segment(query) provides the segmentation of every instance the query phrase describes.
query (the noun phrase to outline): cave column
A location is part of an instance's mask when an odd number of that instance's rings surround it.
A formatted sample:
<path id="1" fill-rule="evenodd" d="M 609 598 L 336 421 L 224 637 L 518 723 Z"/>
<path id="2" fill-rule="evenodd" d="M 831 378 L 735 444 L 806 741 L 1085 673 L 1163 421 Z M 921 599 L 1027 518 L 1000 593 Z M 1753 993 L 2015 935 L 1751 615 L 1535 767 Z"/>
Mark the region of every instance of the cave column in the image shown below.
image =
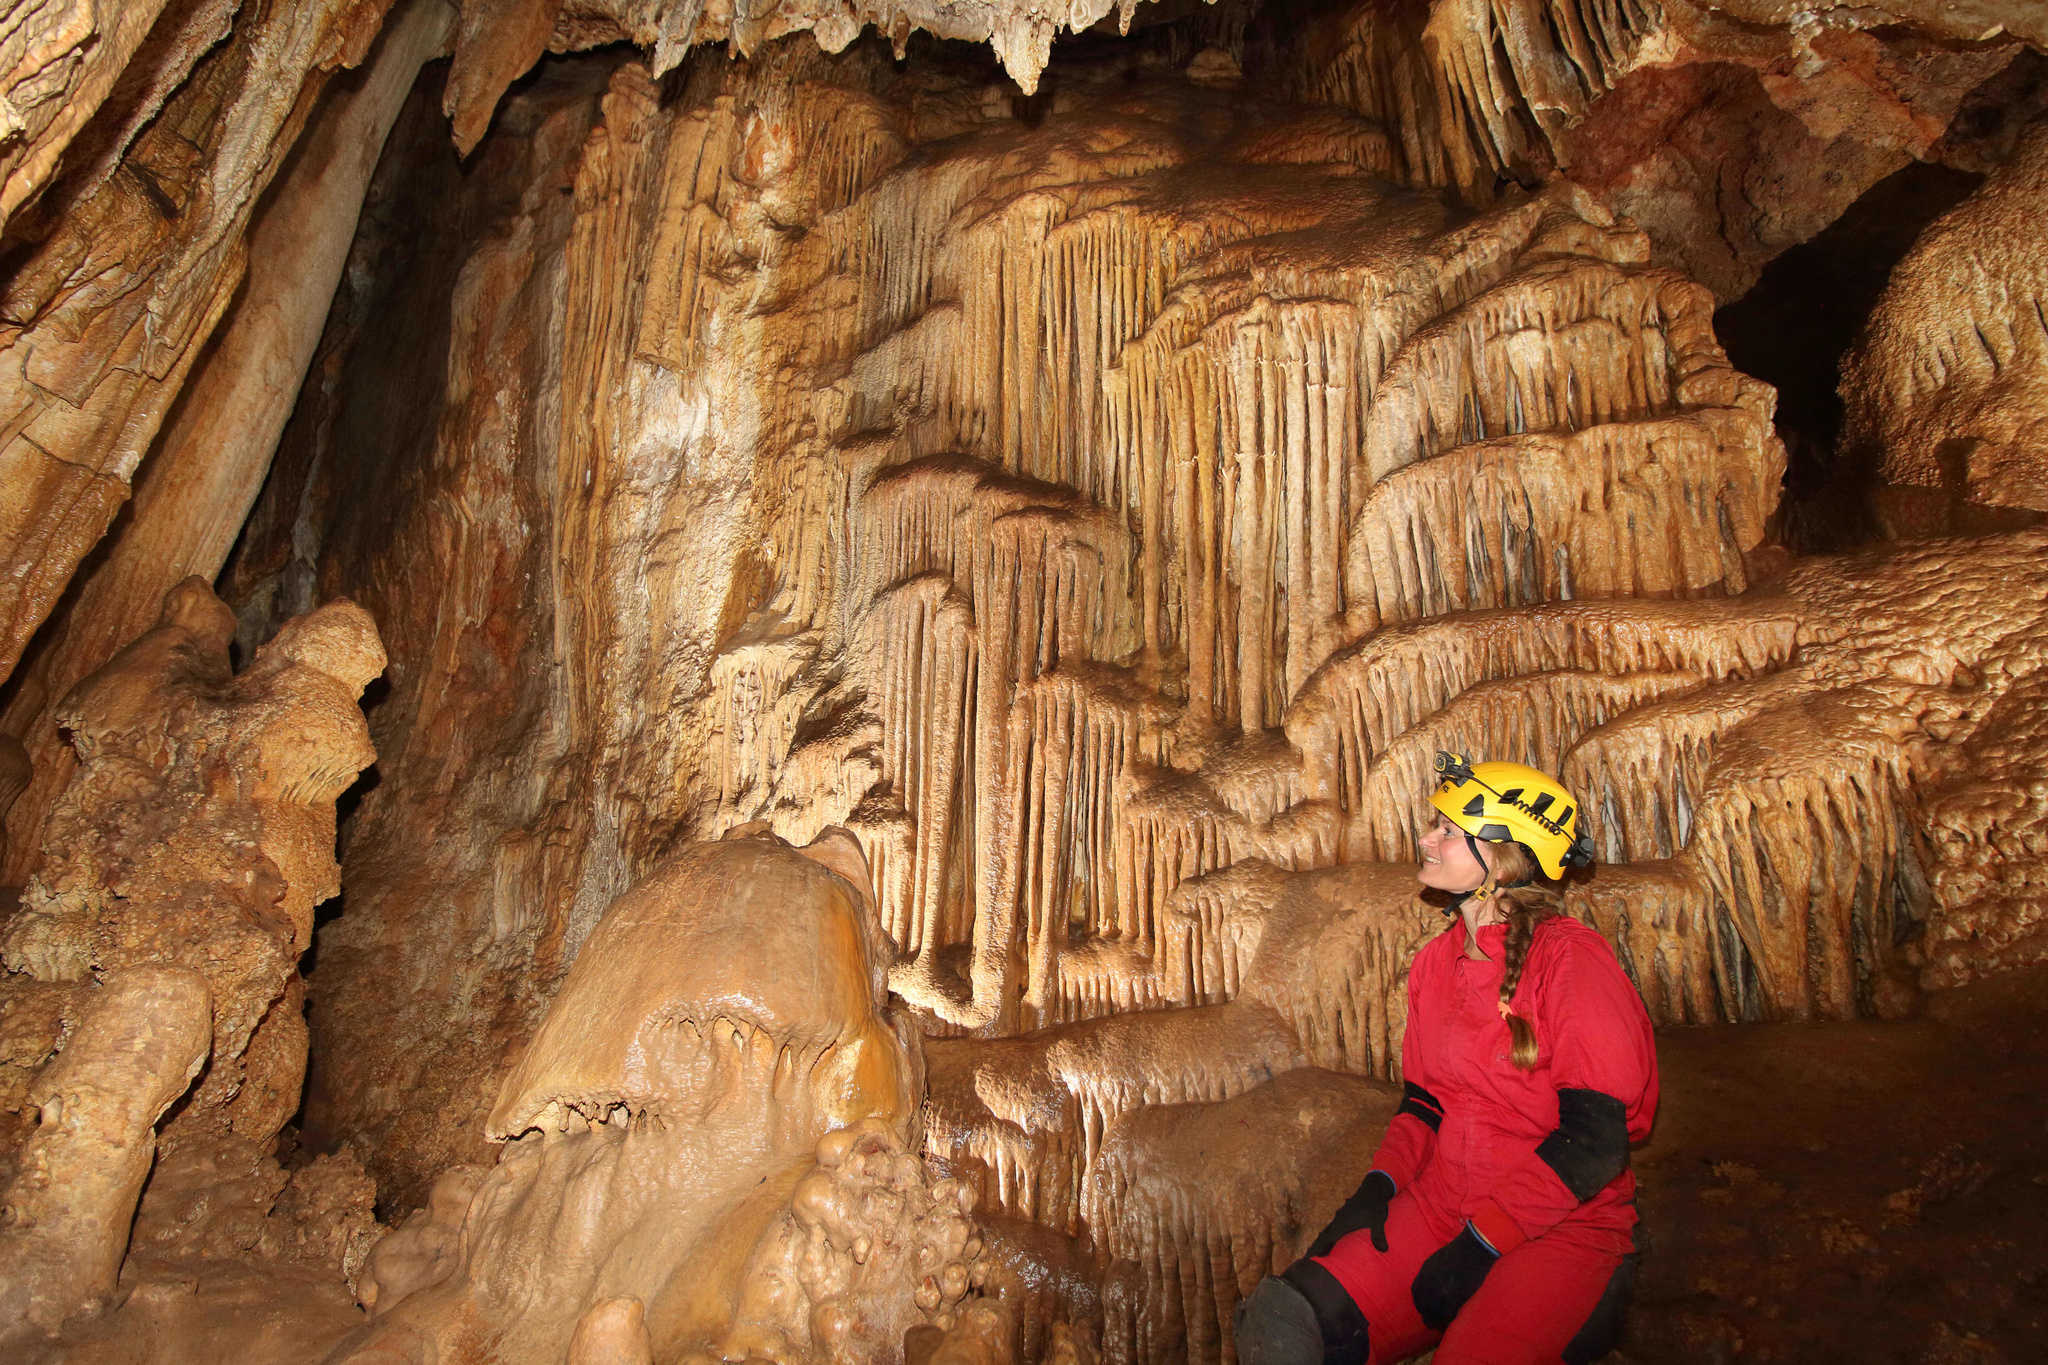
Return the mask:
<path id="1" fill-rule="evenodd" d="M 166 591 L 189 575 L 216 578 L 258 493 L 319 342 L 355 233 L 359 213 L 385 141 L 425 62 L 446 43 L 455 15 L 442 0 L 414 0 L 392 19 L 352 90 L 331 90 L 252 231 L 244 293 L 213 353 L 203 360 L 169 428 L 141 472 L 130 518 L 104 559 L 82 580 L 75 603 L 30 654 L 17 693 L 0 719 L 0 729 L 21 737 L 33 760 L 33 778 L 10 815 L 12 864 L 0 872 L 0 884 L 20 884 L 40 842 L 35 836 L 76 761 L 49 716 L 58 699 L 154 622 Z"/>

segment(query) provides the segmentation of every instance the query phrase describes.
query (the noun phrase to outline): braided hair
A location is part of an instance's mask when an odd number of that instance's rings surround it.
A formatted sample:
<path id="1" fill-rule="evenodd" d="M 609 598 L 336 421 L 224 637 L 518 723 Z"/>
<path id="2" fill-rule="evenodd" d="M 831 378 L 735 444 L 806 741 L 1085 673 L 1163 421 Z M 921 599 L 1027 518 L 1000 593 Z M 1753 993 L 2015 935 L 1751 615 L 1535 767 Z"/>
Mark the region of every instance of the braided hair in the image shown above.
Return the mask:
<path id="1" fill-rule="evenodd" d="M 1504 946 L 1504 969 L 1499 998 L 1501 1012 L 1511 1031 L 1513 1064 L 1520 1070 L 1534 1070 L 1540 1052 L 1532 1026 L 1509 1008 L 1526 964 L 1536 929 L 1541 923 L 1564 913 L 1564 900 L 1555 883 L 1544 877 L 1533 855 L 1519 842 L 1494 842 L 1487 845 L 1492 880 L 1500 887 L 1495 901 L 1506 917 L 1507 931 Z"/>

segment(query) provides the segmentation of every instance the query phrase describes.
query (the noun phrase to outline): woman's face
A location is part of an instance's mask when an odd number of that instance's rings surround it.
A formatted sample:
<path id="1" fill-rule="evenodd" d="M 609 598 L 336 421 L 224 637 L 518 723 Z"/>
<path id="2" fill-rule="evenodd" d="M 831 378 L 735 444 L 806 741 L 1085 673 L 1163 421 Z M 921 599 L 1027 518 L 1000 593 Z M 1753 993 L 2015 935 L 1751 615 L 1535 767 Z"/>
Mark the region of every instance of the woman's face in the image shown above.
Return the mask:
<path id="1" fill-rule="evenodd" d="M 1481 860 L 1475 857 L 1462 832 L 1450 824 L 1446 817 L 1438 812 L 1434 822 L 1421 838 L 1421 858 L 1417 877 L 1423 886 L 1456 894 L 1475 890 L 1487 880 L 1489 869 Z"/>

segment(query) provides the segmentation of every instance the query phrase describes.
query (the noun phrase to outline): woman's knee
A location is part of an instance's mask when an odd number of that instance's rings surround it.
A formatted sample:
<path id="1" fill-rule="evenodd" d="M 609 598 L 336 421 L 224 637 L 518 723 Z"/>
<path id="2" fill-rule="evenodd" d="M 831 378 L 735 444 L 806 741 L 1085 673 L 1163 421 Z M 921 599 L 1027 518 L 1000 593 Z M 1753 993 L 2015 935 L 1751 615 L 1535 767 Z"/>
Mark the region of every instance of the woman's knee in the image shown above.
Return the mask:
<path id="1" fill-rule="evenodd" d="M 1278 1276 L 1267 1276 L 1237 1308 L 1233 1323 L 1236 1354 L 1241 1365 L 1364 1365 L 1369 1353 L 1369 1331 L 1364 1315 L 1334 1276 L 1315 1262 L 1303 1259 Z"/>

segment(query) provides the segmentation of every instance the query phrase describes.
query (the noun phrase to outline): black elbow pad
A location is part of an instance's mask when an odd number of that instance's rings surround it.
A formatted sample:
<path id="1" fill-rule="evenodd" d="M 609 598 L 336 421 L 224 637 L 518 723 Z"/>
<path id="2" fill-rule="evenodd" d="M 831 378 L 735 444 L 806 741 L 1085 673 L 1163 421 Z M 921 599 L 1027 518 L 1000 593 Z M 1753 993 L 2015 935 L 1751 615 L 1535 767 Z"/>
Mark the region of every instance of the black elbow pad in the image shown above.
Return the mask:
<path id="1" fill-rule="evenodd" d="M 1559 1089 L 1559 1125 L 1537 1148 L 1537 1155 L 1550 1166 L 1568 1190 L 1583 1204 L 1612 1182 L 1630 1163 L 1625 1104 L 1616 1097 L 1591 1089 Z"/>
<path id="2" fill-rule="evenodd" d="M 1396 1112 L 1396 1117 L 1407 1114 L 1417 1117 L 1434 1131 L 1439 1130 L 1442 1120 L 1442 1106 L 1431 1093 L 1410 1081 L 1404 1084 L 1404 1098 Z"/>

